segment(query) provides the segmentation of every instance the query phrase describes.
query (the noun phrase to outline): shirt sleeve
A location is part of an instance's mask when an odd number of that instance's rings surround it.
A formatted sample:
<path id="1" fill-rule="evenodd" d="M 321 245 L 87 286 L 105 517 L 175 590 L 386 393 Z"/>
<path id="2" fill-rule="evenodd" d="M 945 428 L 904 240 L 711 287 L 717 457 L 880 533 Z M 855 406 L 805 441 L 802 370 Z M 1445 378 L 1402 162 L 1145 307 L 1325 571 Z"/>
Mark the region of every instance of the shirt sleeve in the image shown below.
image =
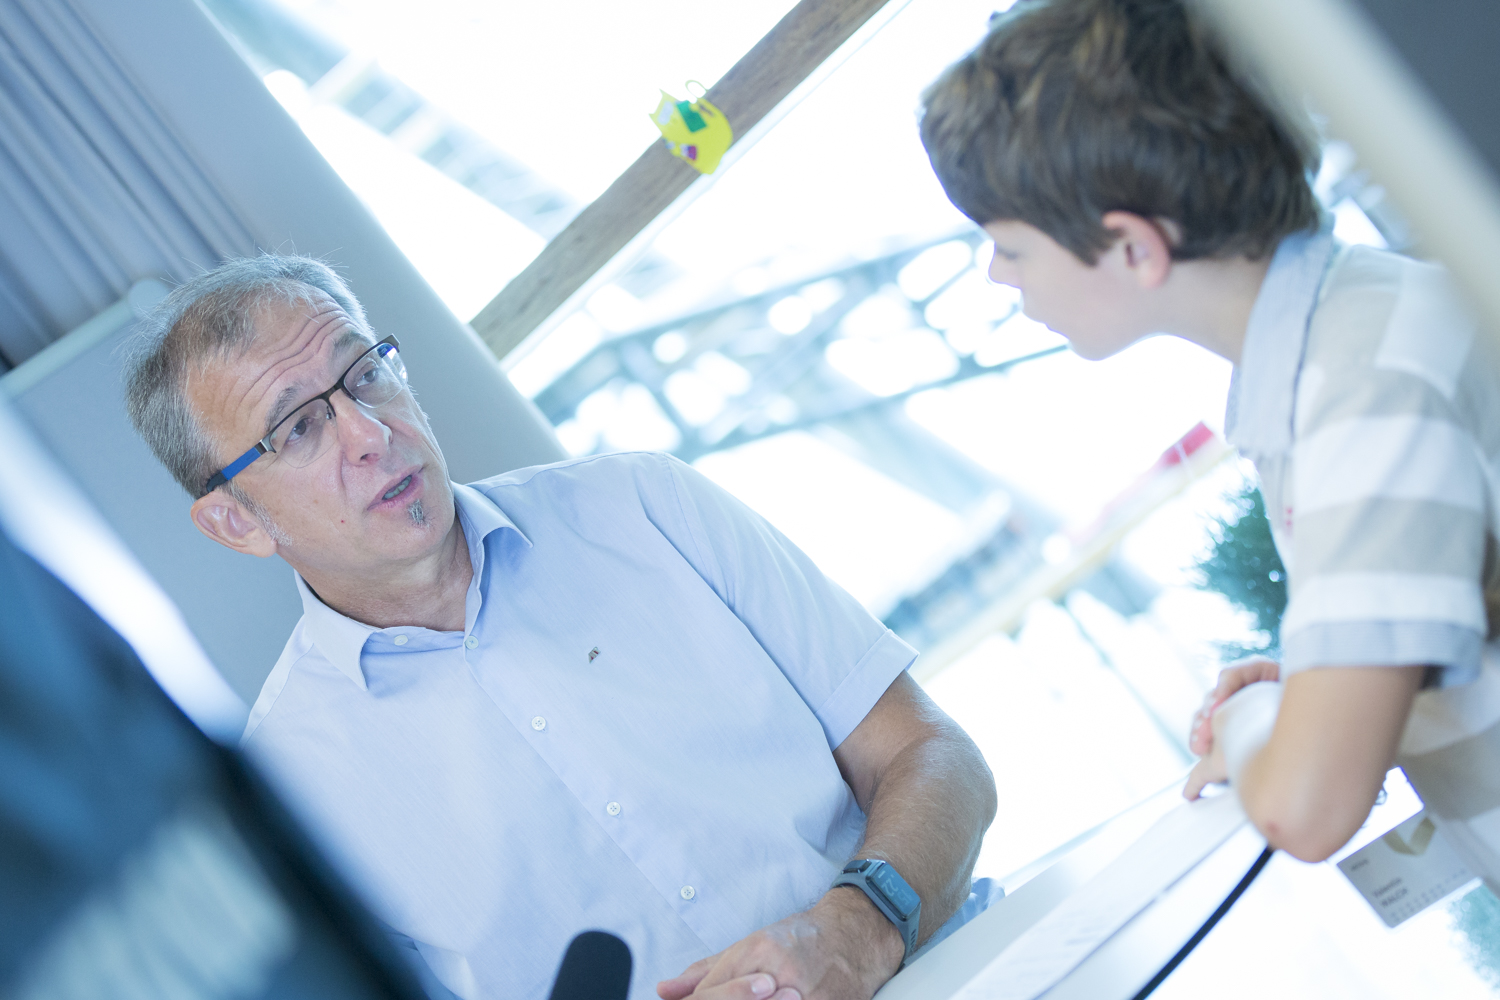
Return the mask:
<path id="1" fill-rule="evenodd" d="M 894 680 L 913 663 L 917 652 L 864 609 L 853 597 L 832 581 L 798 548 L 755 512 L 691 467 L 668 455 L 649 456 L 660 465 L 660 495 L 646 497 L 648 516 L 752 634 L 820 722 L 831 749 L 836 749 L 862 720 Z"/>
<path id="2" fill-rule="evenodd" d="M 1352 364 L 1340 372 L 1318 372 L 1319 389 L 1300 425 L 1293 448 L 1293 532 L 1289 570 L 1290 601 L 1281 627 L 1285 676 L 1311 667 L 1420 665 L 1437 668 L 1441 687 L 1477 678 L 1487 626 L 1482 584 L 1487 542 L 1488 481 L 1476 442 L 1443 392 L 1421 376 Z"/>

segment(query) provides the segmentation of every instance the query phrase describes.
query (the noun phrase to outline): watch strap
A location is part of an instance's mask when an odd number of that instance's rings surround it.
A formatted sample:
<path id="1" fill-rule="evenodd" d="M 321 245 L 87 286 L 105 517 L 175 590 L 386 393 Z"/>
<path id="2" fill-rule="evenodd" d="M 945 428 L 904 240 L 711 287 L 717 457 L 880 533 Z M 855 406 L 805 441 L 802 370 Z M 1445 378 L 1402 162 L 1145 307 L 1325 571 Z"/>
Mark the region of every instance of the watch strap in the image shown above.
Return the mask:
<path id="1" fill-rule="evenodd" d="M 857 859 L 850 862 L 833 882 L 831 888 L 846 885 L 860 889 L 872 903 L 898 930 L 904 943 L 903 966 L 916 950 L 920 919 L 921 899 L 892 866 L 879 859 Z M 882 888 L 882 882 L 892 893 Z M 908 905 L 902 907 L 903 897 Z"/>

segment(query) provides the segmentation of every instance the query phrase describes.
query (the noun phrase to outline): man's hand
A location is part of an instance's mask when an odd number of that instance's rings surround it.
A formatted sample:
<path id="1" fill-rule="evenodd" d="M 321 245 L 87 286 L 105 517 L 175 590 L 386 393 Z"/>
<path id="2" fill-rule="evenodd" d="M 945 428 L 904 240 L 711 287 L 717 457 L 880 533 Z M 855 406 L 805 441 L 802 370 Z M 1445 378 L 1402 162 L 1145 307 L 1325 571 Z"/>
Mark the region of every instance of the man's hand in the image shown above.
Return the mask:
<path id="1" fill-rule="evenodd" d="M 984 834 L 997 808 L 994 780 L 981 754 L 964 732 L 903 671 L 859 724 L 833 751 L 834 760 L 867 818 L 864 842 L 853 856 L 881 859 L 892 865 L 922 898 L 921 938 L 930 937 L 969 896 L 971 872 Z M 678 977 L 658 983 L 657 992 L 665 1000 L 764 1000 L 867 1000 L 899 969 L 905 948 L 898 930 L 857 887 L 830 888 L 816 905 L 753 933 L 719 954 L 694 963 Z"/>
<path id="2" fill-rule="evenodd" d="M 658 983 L 657 992 L 664 1000 L 679 1000 L 690 996 L 704 1000 L 815 1000 L 868 1000 L 899 968 L 905 948 L 897 930 L 859 890 L 847 886 L 830 890 L 812 909 L 792 915 L 753 934 L 720 953 L 693 964 L 678 977 Z"/>

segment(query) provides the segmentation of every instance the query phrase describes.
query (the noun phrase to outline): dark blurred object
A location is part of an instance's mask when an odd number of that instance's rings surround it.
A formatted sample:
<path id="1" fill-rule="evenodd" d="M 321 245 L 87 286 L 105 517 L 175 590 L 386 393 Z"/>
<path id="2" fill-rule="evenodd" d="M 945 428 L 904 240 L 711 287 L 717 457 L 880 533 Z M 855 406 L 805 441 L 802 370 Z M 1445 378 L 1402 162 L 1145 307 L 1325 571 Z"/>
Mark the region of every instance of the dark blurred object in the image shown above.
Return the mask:
<path id="1" fill-rule="evenodd" d="M 632 966 L 631 954 L 625 942 L 614 935 L 600 931 L 586 931 L 576 936 L 569 945 L 548 1000 L 626 1000 L 629 989 Z"/>
<path id="2" fill-rule="evenodd" d="M 1500 117 L 1494 97 L 1494 53 L 1500 41 L 1500 7 L 1491 0 L 1455 0 L 1437 4 L 1405 0 L 1188 0 L 1216 29 L 1235 60 L 1261 81 L 1296 119 L 1310 106 L 1326 123 L 1326 135 L 1349 143 L 1374 183 L 1384 187 L 1415 237 L 1412 253 L 1442 261 L 1467 294 L 1480 322 L 1492 337 L 1500 331 L 1500 284 L 1494 280 L 1493 262 L 1500 257 Z"/>
<path id="3" fill-rule="evenodd" d="M 0 801 L 0 994 L 8 998 L 394 998 L 417 1000 L 424 996 L 376 923 L 342 887 L 271 793 L 235 752 L 211 743 L 165 696 L 128 645 L 54 577 L 0 534 Z"/>
<path id="4" fill-rule="evenodd" d="M 1495 101 L 1494 52 L 1500 40 L 1500 7 L 1491 0 L 1447 0 L 1436 4 L 1419 0 L 1355 0 L 1355 6 L 1366 14 L 1453 121 L 1496 176 L 1500 176 L 1500 110 Z"/>

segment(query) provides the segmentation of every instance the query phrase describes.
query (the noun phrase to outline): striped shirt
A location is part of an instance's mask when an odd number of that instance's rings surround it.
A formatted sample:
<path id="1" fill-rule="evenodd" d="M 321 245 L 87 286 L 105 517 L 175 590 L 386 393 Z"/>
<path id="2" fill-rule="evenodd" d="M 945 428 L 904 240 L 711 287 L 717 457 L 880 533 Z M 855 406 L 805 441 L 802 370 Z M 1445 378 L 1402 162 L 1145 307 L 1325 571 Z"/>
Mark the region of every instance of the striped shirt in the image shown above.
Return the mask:
<path id="1" fill-rule="evenodd" d="M 1279 247 L 1255 304 L 1231 390 L 1226 426 L 1228 439 L 1255 462 L 1278 550 L 1288 570 L 1289 604 L 1282 623 L 1283 677 L 1314 667 L 1423 665 L 1429 668 L 1427 689 L 1417 694 L 1396 759 L 1468 868 L 1500 893 L 1500 643 L 1493 642 L 1497 603 L 1497 457 L 1500 453 L 1500 378 L 1494 340 L 1474 326 L 1441 268 L 1370 248 L 1340 246 L 1324 233 L 1290 237 Z"/>
<path id="2" fill-rule="evenodd" d="M 1371 248 L 1341 246 L 1326 232 L 1291 236 L 1279 247 L 1255 304 L 1230 393 L 1226 436 L 1255 463 L 1278 550 L 1288 570 L 1289 602 L 1282 624 L 1283 677 L 1311 667 L 1427 665 L 1436 686 L 1462 685 L 1477 678 L 1487 625 L 1485 590 L 1496 581 L 1497 458 L 1500 454 L 1500 371 L 1493 342 L 1475 328 L 1442 268 Z"/>

